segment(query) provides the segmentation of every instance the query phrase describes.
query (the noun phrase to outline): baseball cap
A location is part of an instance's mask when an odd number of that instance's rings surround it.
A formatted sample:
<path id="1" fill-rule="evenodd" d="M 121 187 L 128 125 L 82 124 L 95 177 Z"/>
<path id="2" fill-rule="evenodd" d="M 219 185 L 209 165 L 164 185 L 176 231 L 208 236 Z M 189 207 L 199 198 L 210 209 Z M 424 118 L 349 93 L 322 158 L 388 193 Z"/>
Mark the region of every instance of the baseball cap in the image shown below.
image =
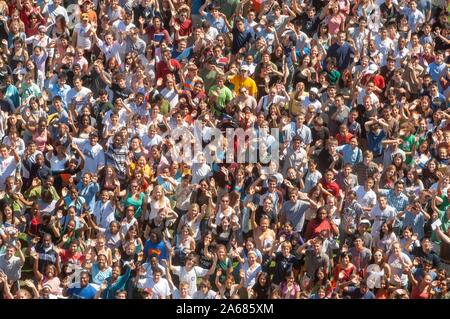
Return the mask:
<path id="1" fill-rule="evenodd" d="M 43 30 L 45 33 L 47 29 L 46 26 L 42 25 L 41 24 L 38 28 L 39 32 L 41 30 Z"/>
<path id="2" fill-rule="evenodd" d="M 360 225 L 365 224 L 369 226 L 371 226 L 371 224 L 369 220 L 367 219 L 362 219 L 359 223 Z"/>
<path id="3" fill-rule="evenodd" d="M 366 72 L 366 73 L 373 74 L 377 72 L 378 68 L 379 67 L 375 64 L 374 63 L 370 64 L 367 71 Z"/>
<path id="4" fill-rule="evenodd" d="M 142 291 L 147 294 L 152 294 L 153 293 L 152 288 L 146 288 Z"/>
<path id="5" fill-rule="evenodd" d="M 241 65 L 243 66 L 240 66 L 240 70 L 247 71 L 249 71 L 249 69 L 250 71 L 249 66 L 245 65 Z"/>
<path id="6" fill-rule="evenodd" d="M 317 95 L 318 93 L 318 89 L 314 87 L 313 86 L 310 90 L 310 93 L 313 93 Z"/>

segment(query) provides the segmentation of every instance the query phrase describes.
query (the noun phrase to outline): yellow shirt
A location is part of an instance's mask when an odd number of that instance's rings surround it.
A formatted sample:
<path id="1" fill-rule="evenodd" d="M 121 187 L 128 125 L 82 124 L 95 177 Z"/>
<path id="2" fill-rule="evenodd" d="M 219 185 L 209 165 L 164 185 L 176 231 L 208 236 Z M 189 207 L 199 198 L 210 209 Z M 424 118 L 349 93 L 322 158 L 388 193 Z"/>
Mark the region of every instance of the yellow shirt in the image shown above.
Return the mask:
<path id="1" fill-rule="evenodd" d="M 249 94 L 250 95 L 256 98 L 257 94 L 257 87 L 255 82 L 252 78 L 248 77 L 244 79 L 239 75 L 236 75 L 229 77 L 229 82 L 233 84 L 234 86 L 234 90 L 238 95 L 241 88 L 244 87 L 248 90 Z"/>

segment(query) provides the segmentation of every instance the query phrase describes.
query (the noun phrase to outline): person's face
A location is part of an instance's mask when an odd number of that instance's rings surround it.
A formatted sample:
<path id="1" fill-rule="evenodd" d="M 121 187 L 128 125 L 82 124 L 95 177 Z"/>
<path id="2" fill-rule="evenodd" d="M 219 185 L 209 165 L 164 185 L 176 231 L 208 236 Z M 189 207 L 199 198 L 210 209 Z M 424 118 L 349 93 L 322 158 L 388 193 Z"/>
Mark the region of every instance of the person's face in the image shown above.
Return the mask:
<path id="1" fill-rule="evenodd" d="M 422 242 L 422 247 L 424 251 L 431 251 L 432 247 L 431 241 L 428 239 L 424 239 Z"/>
<path id="2" fill-rule="evenodd" d="M 383 209 L 386 208 L 387 204 L 387 201 L 385 197 L 381 197 L 379 200 L 380 207 Z"/>
<path id="3" fill-rule="evenodd" d="M 263 219 L 260 223 L 260 227 L 263 232 L 267 230 L 269 227 L 269 220 L 265 219 Z"/>
<path id="4" fill-rule="evenodd" d="M 16 250 L 12 247 L 8 247 L 6 251 L 6 256 L 8 259 L 12 257 L 14 255 L 15 251 Z"/>
<path id="5" fill-rule="evenodd" d="M 221 201 L 222 205 L 223 208 L 225 209 L 229 207 L 229 198 L 227 197 L 223 197 Z"/>
<path id="6" fill-rule="evenodd" d="M 327 182 L 331 182 L 334 176 L 335 175 L 331 172 L 327 172 L 325 175 L 326 180 Z"/>
<path id="7" fill-rule="evenodd" d="M 0 148 L 0 154 L 3 158 L 7 158 L 9 154 L 9 150 L 5 147 L 1 147 L 3 148 Z"/>
<path id="8" fill-rule="evenodd" d="M 271 210 L 273 205 L 272 201 L 268 199 L 264 201 L 263 206 L 265 212 L 266 210 L 266 212 Z"/>

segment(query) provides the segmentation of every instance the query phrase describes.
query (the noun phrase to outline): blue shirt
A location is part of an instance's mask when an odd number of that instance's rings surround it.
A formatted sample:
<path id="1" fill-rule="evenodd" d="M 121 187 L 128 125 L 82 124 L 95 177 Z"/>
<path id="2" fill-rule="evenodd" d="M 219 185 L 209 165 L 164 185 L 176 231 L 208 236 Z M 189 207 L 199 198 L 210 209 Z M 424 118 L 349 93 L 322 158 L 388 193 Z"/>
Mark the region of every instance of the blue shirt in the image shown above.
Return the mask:
<path id="1" fill-rule="evenodd" d="M 374 156 L 377 156 L 382 155 L 383 151 L 382 142 L 385 138 L 386 134 L 384 130 L 380 130 L 382 131 L 377 135 L 376 135 L 371 131 L 369 131 L 367 135 L 368 145 L 368 149 L 373 152 Z"/>
<path id="2" fill-rule="evenodd" d="M 343 155 L 343 158 L 344 164 L 351 163 L 349 164 L 355 165 L 362 162 L 363 158 L 361 149 L 357 147 L 354 149 L 348 144 L 340 146 L 336 150 Z"/>
<path id="3" fill-rule="evenodd" d="M 59 96 L 61 97 L 63 106 L 67 109 L 68 106 L 67 95 L 71 88 L 70 86 L 66 84 L 62 87 L 57 83 L 55 84 L 50 84 L 49 87 L 50 92 L 51 96 L 50 97 L 51 99 L 55 97 L 55 96 Z"/>
<path id="4" fill-rule="evenodd" d="M 193 47 L 188 47 L 181 52 L 179 52 L 175 50 L 172 51 L 172 58 L 176 59 L 176 60 L 181 62 L 184 59 L 191 60 L 189 59 L 193 56 L 194 50 L 193 52 Z"/>
<path id="5" fill-rule="evenodd" d="M 83 197 L 90 212 L 93 212 L 95 204 L 95 197 L 96 193 L 100 191 L 100 187 L 98 183 L 94 183 L 90 182 L 86 187 L 83 186 L 82 181 L 80 181 L 77 186 L 77 188 L 79 192 L 79 196 Z"/>
<path id="6" fill-rule="evenodd" d="M 413 229 L 413 233 L 415 233 L 418 235 L 418 239 L 421 240 L 424 236 L 424 229 L 425 221 L 423 213 L 416 214 L 410 213 L 412 212 L 407 211 L 404 216 L 403 224 L 403 228 L 410 227 Z"/>
<path id="7" fill-rule="evenodd" d="M 97 290 L 93 287 L 91 285 L 87 285 L 87 286 L 82 288 L 80 287 L 73 287 L 68 289 L 67 292 L 71 300 L 72 299 L 92 299 L 95 297 Z"/>
<path id="8" fill-rule="evenodd" d="M 375 299 L 375 296 L 369 289 L 364 295 L 361 291 L 359 287 L 349 287 L 347 292 L 347 296 L 348 296 L 352 299 Z"/>
<path id="9" fill-rule="evenodd" d="M 350 64 L 354 57 L 354 50 L 347 41 L 340 45 L 336 42 L 329 48 L 327 53 L 327 57 L 332 57 L 336 58 L 338 69 L 341 72 L 347 68 Z"/>
<path id="10" fill-rule="evenodd" d="M 205 16 L 206 21 L 213 27 L 220 33 L 226 33 L 228 32 L 228 28 L 226 26 L 224 19 L 220 17 L 217 19 L 215 19 L 210 13 L 206 13 L 208 14 Z"/>
<path id="11" fill-rule="evenodd" d="M 12 85 L 9 85 L 7 88 L 5 95 L 5 97 L 9 98 L 13 103 L 16 109 L 17 108 L 21 106 L 21 105 L 19 92 L 16 86 Z"/>
<path id="12" fill-rule="evenodd" d="M 387 198 L 388 204 L 389 205 L 393 207 L 399 212 L 404 211 L 409 201 L 408 197 L 404 194 L 400 192 L 400 195 L 396 195 L 394 190 L 392 189 L 381 189 L 379 192 Z"/>
<path id="13" fill-rule="evenodd" d="M 159 262 L 163 259 L 164 259 L 168 260 L 169 254 L 169 253 L 163 241 L 161 241 L 158 243 L 153 243 L 150 239 L 146 241 L 144 248 L 144 254 L 146 262 L 150 262 L 150 257 L 154 256 L 158 257 Z"/>
<path id="14" fill-rule="evenodd" d="M 442 88 L 440 83 L 439 78 L 441 74 L 444 70 L 447 67 L 445 63 L 441 63 L 439 66 L 436 62 L 432 62 L 434 63 L 429 64 L 427 71 L 430 75 L 432 78 L 432 80 L 437 82 L 438 83 L 439 91 L 442 92 Z"/>

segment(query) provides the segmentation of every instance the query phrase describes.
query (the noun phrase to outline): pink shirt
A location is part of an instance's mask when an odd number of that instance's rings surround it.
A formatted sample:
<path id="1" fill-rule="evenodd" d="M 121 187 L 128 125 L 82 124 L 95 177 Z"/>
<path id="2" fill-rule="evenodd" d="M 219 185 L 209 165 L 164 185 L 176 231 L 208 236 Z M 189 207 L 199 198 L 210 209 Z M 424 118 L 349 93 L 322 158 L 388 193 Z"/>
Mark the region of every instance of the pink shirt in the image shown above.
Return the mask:
<path id="1" fill-rule="evenodd" d="M 337 35 L 337 34 L 339 31 L 340 26 L 343 21 L 345 21 L 345 16 L 340 13 L 337 15 L 330 16 L 329 20 L 327 24 L 329 33 L 332 35 Z"/>

